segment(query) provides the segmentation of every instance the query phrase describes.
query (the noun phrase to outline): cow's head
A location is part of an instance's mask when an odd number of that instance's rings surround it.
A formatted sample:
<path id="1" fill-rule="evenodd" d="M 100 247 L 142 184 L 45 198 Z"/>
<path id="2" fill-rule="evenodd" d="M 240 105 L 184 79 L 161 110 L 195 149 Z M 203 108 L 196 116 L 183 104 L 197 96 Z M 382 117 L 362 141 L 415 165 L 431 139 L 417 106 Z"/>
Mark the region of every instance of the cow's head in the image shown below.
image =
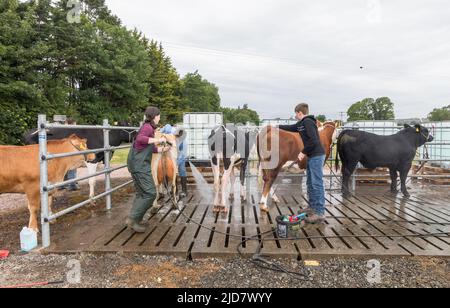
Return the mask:
<path id="1" fill-rule="evenodd" d="M 426 143 L 435 141 L 434 140 L 434 138 L 428 128 L 418 124 L 413 127 L 407 124 L 405 126 L 405 130 L 415 135 L 418 141 L 419 146 L 422 146 Z"/>
<path id="2" fill-rule="evenodd" d="M 120 130 L 120 141 L 123 143 L 133 143 L 138 134 L 138 130 L 134 130 L 133 129 L 129 130 Z M 129 122 L 125 121 L 121 121 L 115 126 L 126 127 L 133 127 L 133 125 Z"/>
<path id="3" fill-rule="evenodd" d="M 159 147 L 169 146 L 170 148 L 169 153 L 172 159 L 174 159 L 176 161 L 178 157 L 178 152 L 176 136 L 172 134 L 162 134 L 160 130 L 157 130 L 155 133 L 155 138 L 158 139 L 162 138 L 163 136 L 167 140 L 167 144 L 157 144 L 158 148 Z"/>
<path id="4" fill-rule="evenodd" d="M 87 144 L 87 139 L 83 139 L 74 134 L 68 138 L 68 139 L 72 146 L 78 151 L 85 151 L 89 150 Z M 84 155 L 84 160 L 88 162 L 91 161 L 95 160 L 95 154 L 91 153 L 89 154 Z"/>

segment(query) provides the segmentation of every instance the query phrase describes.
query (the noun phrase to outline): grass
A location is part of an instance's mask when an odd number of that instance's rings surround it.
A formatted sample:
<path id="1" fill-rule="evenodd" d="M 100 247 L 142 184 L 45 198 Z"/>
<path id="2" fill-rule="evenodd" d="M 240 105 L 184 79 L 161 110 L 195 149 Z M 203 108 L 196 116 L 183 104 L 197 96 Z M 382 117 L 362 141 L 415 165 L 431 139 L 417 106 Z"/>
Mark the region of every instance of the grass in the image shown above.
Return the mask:
<path id="1" fill-rule="evenodd" d="M 115 151 L 111 164 L 118 165 L 123 165 L 127 163 L 127 159 L 128 155 L 130 149 L 120 149 L 122 150 Z"/>

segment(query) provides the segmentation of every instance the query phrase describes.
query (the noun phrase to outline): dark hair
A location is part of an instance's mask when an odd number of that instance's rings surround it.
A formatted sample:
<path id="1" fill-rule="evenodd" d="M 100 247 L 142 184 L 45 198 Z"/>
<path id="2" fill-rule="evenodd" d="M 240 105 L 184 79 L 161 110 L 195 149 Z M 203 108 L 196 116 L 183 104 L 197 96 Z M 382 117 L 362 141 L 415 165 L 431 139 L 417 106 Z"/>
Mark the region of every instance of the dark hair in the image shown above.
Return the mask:
<path id="1" fill-rule="evenodd" d="M 295 110 L 296 113 L 302 112 L 305 115 L 309 115 L 309 105 L 305 103 L 304 103 L 297 105 L 297 106 Z"/>
<path id="2" fill-rule="evenodd" d="M 145 123 L 149 123 L 150 124 L 155 128 L 156 128 L 156 124 L 155 124 L 154 120 L 157 116 L 161 114 L 159 109 L 156 107 L 148 107 L 145 112 Z"/>

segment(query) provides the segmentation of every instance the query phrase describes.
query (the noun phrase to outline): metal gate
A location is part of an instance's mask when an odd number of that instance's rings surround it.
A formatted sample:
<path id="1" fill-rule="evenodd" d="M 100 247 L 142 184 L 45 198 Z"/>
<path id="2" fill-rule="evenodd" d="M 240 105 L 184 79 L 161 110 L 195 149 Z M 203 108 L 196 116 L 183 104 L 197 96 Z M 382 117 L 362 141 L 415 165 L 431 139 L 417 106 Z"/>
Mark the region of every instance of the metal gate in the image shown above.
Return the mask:
<path id="1" fill-rule="evenodd" d="M 43 248 L 49 247 L 51 243 L 50 236 L 50 223 L 58 218 L 87 205 L 91 202 L 102 198 L 106 198 L 106 209 L 111 211 L 112 205 L 111 194 L 133 183 L 131 180 L 119 186 L 111 188 L 111 173 L 127 167 L 126 164 L 112 169 L 110 165 L 111 152 L 122 149 L 130 148 L 130 145 L 115 147 L 110 146 L 109 138 L 111 130 L 125 130 L 136 131 L 140 128 L 134 127 L 123 127 L 111 126 L 108 120 L 104 120 L 102 126 L 79 125 L 71 125 L 51 124 L 47 123 L 46 115 L 39 115 L 38 121 L 39 139 L 40 180 L 41 207 L 42 243 Z M 104 147 L 100 149 L 91 149 L 84 151 L 60 154 L 49 154 L 47 151 L 47 129 L 66 129 L 70 130 L 78 129 L 103 130 L 104 134 Z M 55 159 L 90 154 L 94 154 L 104 152 L 105 166 L 104 170 L 87 176 L 59 183 L 48 183 L 48 162 Z M 76 182 L 86 180 L 100 175 L 105 175 L 105 192 L 87 200 L 79 203 L 55 214 L 51 214 L 49 208 L 49 193 L 57 189 Z"/>

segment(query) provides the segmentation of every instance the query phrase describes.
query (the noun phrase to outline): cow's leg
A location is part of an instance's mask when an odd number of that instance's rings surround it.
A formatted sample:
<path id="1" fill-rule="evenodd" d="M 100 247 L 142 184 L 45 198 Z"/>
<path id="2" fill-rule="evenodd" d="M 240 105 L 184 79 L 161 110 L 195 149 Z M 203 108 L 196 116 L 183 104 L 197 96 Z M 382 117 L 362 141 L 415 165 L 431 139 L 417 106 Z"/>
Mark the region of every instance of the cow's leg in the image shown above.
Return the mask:
<path id="1" fill-rule="evenodd" d="M 230 160 L 230 163 L 224 174 L 222 178 L 221 189 L 221 202 L 220 207 L 216 208 L 214 212 L 220 212 L 224 213 L 228 212 L 228 210 L 226 206 L 226 197 L 227 187 L 228 187 L 231 175 L 234 171 L 234 167 L 235 163 L 239 158 L 239 155 L 234 154 Z M 227 166 L 227 163 L 224 163 L 225 167 Z"/>
<path id="2" fill-rule="evenodd" d="M 38 192 L 27 192 L 27 194 L 28 204 L 30 217 L 29 218 L 29 223 L 28 227 L 32 229 L 37 232 L 39 232 L 38 221 L 38 216 L 40 208 L 40 193 Z"/>
<path id="3" fill-rule="evenodd" d="M 262 196 L 260 203 L 260 207 L 261 211 L 265 212 L 269 212 L 268 205 L 267 207 L 268 199 L 269 195 L 271 191 L 276 178 L 277 178 L 278 174 L 281 169 L 279 168 L 275 170 L 263 170 L 264 176 L 264 186 Z"/>
<path id="4" fill-rule="evenodd" d="M 246 182 L 246 172 L 248 163 L 246 160 L 242 165 L 240 169 L 240 182 L 241 190 L 240 194 L 241 198 L 241 203 L 246 203 L 247 199 Z"/>
<path id="5" fill-rule="evenodd" d="M 411 170 L 412 164 L 408 164 L 408 165 L 402 168 L 401 168 L 400 172 L 401 186 L 401 190 L 403 194 L 407 199 L 408 197 L 409 199 L 410 195 L 407 189 L 406 183 L 409 171 Z"/>
<path id="6" fill-rule="evenodd" d="M 230 173 L 230 190 L 229 199 L 230 201 L 234 201 L 235 199 L 235 192 L 234 194 L 235 188 L 235 180 L 236 182 L 235 168 L 233 168 Z"/>
<path id="7" fill-rule="evenodd" d="M 214 208 L 220 207 L 220 201 L 219 197 L 220 189 L 220 160 L 216 157 L 215 157 L 211 160 L 211 164 L 214 177 L 214 204 L 213 202 Z"/>
<path id="8" fill-rule="evenodd" d="M 280 199 L 278 197 L 276 193 L 275 187 L 272 186 L 270 193 L 270 195 L 273 201 L 278 204 L 280 203 Z"/>
<path id="9" fill-rule="evenodd" d="M 153 203 L 153 205 L 150 210 L 151 215 L 152 214 L 156 214 L 162 206 L 161 205 L 159 202 L 161 194 L 160 193 L 162 186 L 162 185 L 157 182 L 159 181 L 153 181 L 155 182 L 156 192 L 156 197 Z"/>
<path id="10" fill-rule="evenodd" d="M 159 166 L 161 157 L 160 156 L 156 156 L 152 158 L 151 171 L 153 179 L 155 186 L 156 196 L 150 211 L 151 214 L 156 214 L 162 206 L 158 203 L 161 197 L 162 184 L 159 179 L 158 174 Z"/>
<path id="11" fill-rule="evenodd" d="M 394 193 L 398 193 L 397 185 L 398 183 L 398 173 L 396 169 L 394 168 L 390 168 L 391 184 L 391 192 Z"/>
<path id="12" fill-rule="evenodd" d="M 174 209 L 178 209 L 177 202 L 178 202 L 177 197 L 177 181 L 176 174 L 174 174 L 172 178 L 172 199 L 173 197 L 172 208 Z"/>
<path id="13" fill-rule="evenodd" d="M 96 177 L 92 177 L 88 179 L 89 187 L 89 197 L 90 199 L 94 198 L 95 194 Z M 92 175 L 96 173 L 98 165 L 98 163 L 86 163 L 87 169 L 88 171 L 88 175 Z M 95 205 L 96 203 L 95 201 L 91 201 L 91 205 Z"/>
<path id="14" fill-rule="evenodd" d="M 53 215 L 52 205 L 54 200 L 54 197 L 50 195 L 49 196 L 48 201 L 49 211 L 50 215 Z M 54 224 L 58 221 L 55 219 L 50 222 L 50 224 Z"/>
<path id="15" fill-rule="evenodd" d="M 353 174 L 355 171 L 358 164 L 358 160 L 354 162 L 349 162 L 343 163 L 342 170 L 343 179 L 342 192 L 343 196 L 347 198 L 352 196 L 350 195 L 352 195 L 350 191 L 349 184 L 350 179 Z"/>

